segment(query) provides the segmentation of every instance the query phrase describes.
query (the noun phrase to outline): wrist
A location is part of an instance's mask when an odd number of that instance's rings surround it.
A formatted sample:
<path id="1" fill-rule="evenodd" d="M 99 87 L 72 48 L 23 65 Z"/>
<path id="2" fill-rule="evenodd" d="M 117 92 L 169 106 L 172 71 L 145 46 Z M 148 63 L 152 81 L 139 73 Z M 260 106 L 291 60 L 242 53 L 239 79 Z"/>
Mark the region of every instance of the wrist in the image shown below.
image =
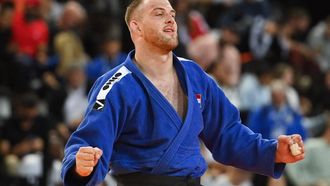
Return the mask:
<path id="1" fill-rule="evenodd" d="M 278 147 L 279 145 L 277 142 L 275 153 L 275 163 L 282 163 L 281 158 L 281 156 L 278 149 L 280 148 Z"/>

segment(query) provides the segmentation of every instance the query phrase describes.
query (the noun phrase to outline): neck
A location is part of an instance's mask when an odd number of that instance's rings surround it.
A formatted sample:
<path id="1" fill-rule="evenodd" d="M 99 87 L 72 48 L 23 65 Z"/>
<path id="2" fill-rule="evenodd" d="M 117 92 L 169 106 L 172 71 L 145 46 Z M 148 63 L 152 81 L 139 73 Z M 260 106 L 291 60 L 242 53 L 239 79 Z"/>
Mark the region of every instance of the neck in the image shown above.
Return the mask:
<path id="1" fill-rule="evenodd" d="M 165 77 L 172 73 L 174 71 L 173 64 L 173 55 L 171 51 L 169 52 L 165 52 L 155 49 L 153 50 L 149 48 L 138 48 L 137 46 L 135 54 L 135 62 L 142 72 L 147 76 L 151 78 L 157 78 Z"/>

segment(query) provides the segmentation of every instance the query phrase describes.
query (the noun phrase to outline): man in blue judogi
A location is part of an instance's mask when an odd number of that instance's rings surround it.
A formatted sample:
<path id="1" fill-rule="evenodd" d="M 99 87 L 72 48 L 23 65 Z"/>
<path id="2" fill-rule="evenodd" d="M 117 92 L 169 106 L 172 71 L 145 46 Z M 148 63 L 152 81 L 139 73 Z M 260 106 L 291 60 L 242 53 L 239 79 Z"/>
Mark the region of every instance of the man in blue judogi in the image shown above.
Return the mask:
<path id="1" fill-rule="evenodd" d="M 95 83 L 89 95 L 89 105 L 84 119 L 77 130 L 71 136 L 66 146 L 62 172 L 62 177 L 65 185 L 95 185 L 101 182 L 109 171 L 117 180 L 119 185 L 130 186 L 142 185 L 147 186 L 200 185 L 199 179 L 203 174 L 207 167 L 200 151 L 200 140 L 202 140 L 211 151 L 215 160 L 222 163 L 277 178 L 280 177 L 286 163 L 299 161 L 304 158 L 303 146 L 300 135 L 282 136 L 275 140 L 262 139 L 260 135 L 254 133 L 241 123 L 238 110 L 230 103 L 216 83 L 207 75 L 192 61 L 175 56 L 172 51 L 178 44 L 175 12 L 167 0 L 133 0 L 127 9 L 125 18 L 135 45 L 135 49 L 122 64 L 100 77 Z M 288 148 L 292 142 L 297 142 L 301 148 L 301 155 L 293 156 Z"/>

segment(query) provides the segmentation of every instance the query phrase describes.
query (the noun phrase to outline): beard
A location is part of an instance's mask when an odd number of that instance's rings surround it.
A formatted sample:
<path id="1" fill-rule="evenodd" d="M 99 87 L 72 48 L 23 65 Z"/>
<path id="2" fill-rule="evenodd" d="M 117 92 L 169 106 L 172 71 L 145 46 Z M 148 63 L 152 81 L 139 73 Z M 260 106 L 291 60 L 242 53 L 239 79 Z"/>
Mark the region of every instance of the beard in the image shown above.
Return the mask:
<path id="1" fill-rule="evenodd" d="M 173 34 L 174 35 L 167 34 L 164 32 L 157 32 L 153 30 L 152 32 L 147 33 L 145 38 L 146 42 L 151 44 L 152 45 L 162 49 L 170 52 L 178 46 L 178 38 L 177 33 Z"/>

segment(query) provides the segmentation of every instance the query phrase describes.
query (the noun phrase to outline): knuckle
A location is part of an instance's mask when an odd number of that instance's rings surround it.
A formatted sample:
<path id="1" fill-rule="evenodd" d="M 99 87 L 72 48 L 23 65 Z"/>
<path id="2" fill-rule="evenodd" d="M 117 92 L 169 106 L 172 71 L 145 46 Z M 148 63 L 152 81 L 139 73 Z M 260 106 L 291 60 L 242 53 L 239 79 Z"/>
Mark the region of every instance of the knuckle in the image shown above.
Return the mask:
<path id="1" fill-rule="evenodd" d="M 86 170 L 89 174 L 90 173 L 93 171 L 93 167 L 87 167 Z"/>
<path id="2" fill-rule="evenodd" d="M 92 161 L 88 161 L 87 164 L 87 166 L 92 167 L 94 166 L 94 162 Z"/>
<path id="3" fill-rule="evenodd" d="M 89 152 L 93 150 L 93 148 L 89 146 L 85 147 L 81 147 L 80 146 L 79 151 L 84 152 Z"/>

